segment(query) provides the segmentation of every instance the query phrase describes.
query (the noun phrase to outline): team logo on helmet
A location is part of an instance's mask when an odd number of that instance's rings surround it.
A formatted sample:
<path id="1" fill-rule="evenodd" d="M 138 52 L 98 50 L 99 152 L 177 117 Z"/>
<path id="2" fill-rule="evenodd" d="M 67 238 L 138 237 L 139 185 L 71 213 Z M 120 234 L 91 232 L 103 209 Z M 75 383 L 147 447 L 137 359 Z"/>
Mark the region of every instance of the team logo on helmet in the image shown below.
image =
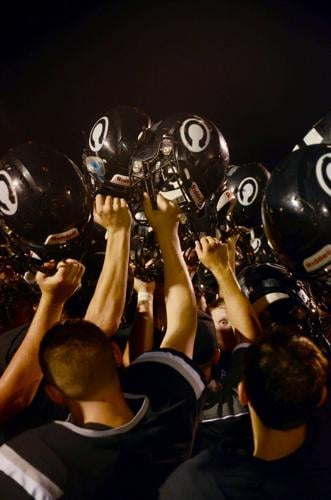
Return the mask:
<path id="1" fill-rule="evenodd" d="M 100 151 L 107 136 L 109 125 L 109 120 L 107 116 L 102 116 L 94 125 L 90 133 L 89 140 L 89 146 L 92 151 L 96 152 Z"/>
<path id="2" fill-rule="evenodd" d="M 205 122 L 202 120 L 193 117 L 185 120 L 182 124 L 180 128 L 180 136 L 183 143 L 188 150 L 194 152 L 201 152 L 207 147 L 210 142 L 210 132 Z"/>
<path id="3" fill-rule="evenodd" d="M 261 245 L 262 243 L 260 238 L 255 238 L 250 241 L 250 244 L 254 252 L 254 253 L 258 253 L 261 247 Z"/>
<path id="4" fill-rule="evenodd" d="M 247 177 L 241 181 L 238 187 L 237 194 L 237 199 L 240 204 L 244 206 L 248 206 L 252 204 L 255 200 L 258 194 L 258 184 L 256 180 L 252 177 Z"/>
<path id="5" fill-rule="evenodd" d="M 14 188 L 12 179 L 6 171 L 0 171 L 0 210 L 4 215 L 8 215 L 12 216 L 16 213 L 18 206 L 18 201 L 16 192 Z"/>
<path id="6" fill-rule="evenodd" d="M 316 175 L 318 182 L 324 191 L 331 197 L 331 153 L 327 153 L 319 158 L 316 164 Z"/>

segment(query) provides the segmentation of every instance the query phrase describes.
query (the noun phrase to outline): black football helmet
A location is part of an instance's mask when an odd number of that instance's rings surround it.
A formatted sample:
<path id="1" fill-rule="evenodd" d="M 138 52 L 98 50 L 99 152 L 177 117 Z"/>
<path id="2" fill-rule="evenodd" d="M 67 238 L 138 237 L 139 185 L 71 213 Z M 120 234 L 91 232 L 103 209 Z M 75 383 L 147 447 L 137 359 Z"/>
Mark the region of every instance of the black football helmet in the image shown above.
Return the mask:
<path id="1" fill-rule="evenodd" d="M 48 147 L 32 143 L 26 143 L 10 150 L 0 161 L 0 227 L 4 235 L 11 253 L 24 268 L 36 269 L 41 268 L 43 263 L 51 259 L 60 260 L 67 257 L 79 258 L 88 242 L 93 224 L 93 204 L 92 189 L 89 175 L 85 174 L 66 156 Z"/>
<path id="2" fill-rule="evenodd" d="M 249 229 L 257 227 L 262 225 L 261 210 L 261 204 L 265 188 L 270 176 L 268 170 L 260 163 L 253 162 L 239 166 L 231 165 L 226 173 L 226 184 L 229 190 L 233 192 L 236 197 L 237 202 L 232 211 L 232 218 L 236 226 L 243 226 Z"/>
<path id="3" fill-rule="evenodd" d="M 298 279 L 287 269 L 282 265 L 268 263 L 250 265 L 240 271 L 238 275 L 238 280 L 242 290 L 252 305 L 266 333 L 271 332 L 273 328 L 280 327 L 289 333 L 307 336 L 328 354 L 331 352 L 329 342 L 323 336 L 319 314 L 316 301 L 307 283 Z"/>
<path id="4" fill-rule="evenodd" d="M 195 212 L 202 209 L 209 198 L 223 183 L 224 173 L 229 161 L 229 154 L 226 142 L 217 127 L 209 120 L 200 116 L 185 112 L 181 112 L 171 116 L 156 124 L 153 128 L 142 135 L 138 148 L 132 157 L 130 171 L 130 204 L 134 216 L 141 221 L 140 215 L 143 210 L 142 206 L 143 192 L 147 191 L 156 207 L 156 194 L 159 190 L 166 198 L 170 199 L 179 205 L 183 212 Z"/>
<path id="5" fill-rule="evenodd" d="M 126 198 L 129 185 L 129 167 L 131 156 L 135 152 L 139 135 L 152 124 L 151 119 L 144 111 L 135 107 L 125 106 L 118 106 L 113 108 L 97 120 L 92 127 L 89 136 L 88 147 L 83 156 L 83 161 L 90 173 L 91 173 L 96 184 L 96 190 L 108 194 Z"/>
<path id="6" fill-rule="evenodd" d="M 331 144 L 331 111 L 329 111 L 326 116 L 321 119 L 313 125 L 313 126 L 300 142 L 294 147 L 293 151 L 309 145 L 325 143 L 327 144 Z"/>
<path id="7" fill-rule="evenodd" d="M 264 231 L 269 241 L 279 256 L 282 262 L 299 277 L 321 280 L 331 287 L 331 145 L 322 144 L 309 146 L 291 153 L 280 163 L 272 173 L 271 178 L 266 189 L 262 205 L 262 215 Z"/>

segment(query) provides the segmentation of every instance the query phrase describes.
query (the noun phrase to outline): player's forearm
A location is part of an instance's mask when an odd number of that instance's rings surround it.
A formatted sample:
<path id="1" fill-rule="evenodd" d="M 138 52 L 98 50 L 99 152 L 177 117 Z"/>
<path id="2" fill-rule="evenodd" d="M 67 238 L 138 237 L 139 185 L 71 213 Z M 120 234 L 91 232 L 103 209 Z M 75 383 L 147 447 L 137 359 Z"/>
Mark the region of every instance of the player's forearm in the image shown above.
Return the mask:
<path id="1" fill-rule="evenodd" d="M 246 297 L 243 293 L 232 269 L 228 267 L 229 268 L 215 267 L 212 271 L 218 283 L 222 297 L 224 298 L 230 324 L 235 329 L 236 329 L 250 341 L 254 341 L 260 332 L 258 323 L 251 305 Z"/>
<path id="2" fill-rule="evenodd" d="M 100 327 L 105 333 L 110 336 L 114 334 L 118 328 L 124 310 L 126 291 L 128 272 L 129 246 L 130 242 L 128 229 L 123 229 L 116 232 L 109 234 L 108 238 L 104 264 L 93 296 L 86 312 L 85 319 L 94 323 Z"/>
<path id="3" fill-rule="evenodd" d="M 42 376 L 38 358 L 39 346 L 40 342 L 48 329 L 55 323 L 61 319 L 63 307 L 63 303 L 53 303 L 50 299 L 42 297 L 34 317 L 25 337 L 0 379 L 0 422 L 4 422 L 28 406 L 31 402 L 39 386 Z"/>
<path id="4" fill-rule="evenodd" d="M 161 249 L 164 262 L 164 269 L 165 293 L 167 316 L 167 336 L 171 335 L 175 331 L 178 338 L 182 335 L 184 345 L 188 340 L 193 350 L 194 337 L 196 329 L 196 300 L 191 280 L 181 251 L 178 235 L 174 235 L 170 238 L 159 238 L 159 242 Z"/>
<path id="5" fill-rule="evenodd" d="M 133 325 L 128 342 L 128 357 L 127 361 L 129 365 L 137 356 L 153 348 L 154 333 L 153 312 L 153 296 L 151 293 L 151 298 L 137 303 L 136 312 Z"/>

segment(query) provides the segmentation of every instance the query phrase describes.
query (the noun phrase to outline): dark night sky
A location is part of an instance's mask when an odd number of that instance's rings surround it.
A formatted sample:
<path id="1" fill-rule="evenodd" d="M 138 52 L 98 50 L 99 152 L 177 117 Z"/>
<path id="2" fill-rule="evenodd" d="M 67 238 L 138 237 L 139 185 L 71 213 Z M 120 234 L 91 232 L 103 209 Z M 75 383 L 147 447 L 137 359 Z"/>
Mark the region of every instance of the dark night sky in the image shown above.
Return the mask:
<path id="1" fill-rule="evenodd" d="M 271 167 L 286 154 L 311 126 L 331 108 L 331 17 L 327 2 L 254 0 L 153 2 L 97 1 L 89 3 L 68 1 L 45 2 L 42 9 L 30 2 L 25 8 L 9 7 L 2 14 L 0 38 L 0 121 L 1 131 L 0 154 L 10 146 L 29 139 L 45 142 L 53 145 L 78 161 L 84 144 L 82 130 L 87 130 L 104 111 L 118 104 L 136 105 L 148 111 L 156 121 L 182 109 L 205 115 L 217 124 L 228 142 L 232 163 L 260 161 Z M 47 4 L 55 10 L 47 12 Z"/>

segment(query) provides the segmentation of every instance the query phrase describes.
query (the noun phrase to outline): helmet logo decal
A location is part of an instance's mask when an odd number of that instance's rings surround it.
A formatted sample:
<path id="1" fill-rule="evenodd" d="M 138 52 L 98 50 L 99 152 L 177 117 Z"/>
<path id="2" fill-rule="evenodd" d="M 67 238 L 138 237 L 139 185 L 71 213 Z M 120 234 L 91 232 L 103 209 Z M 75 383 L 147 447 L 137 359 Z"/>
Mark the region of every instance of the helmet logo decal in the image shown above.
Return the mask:
<path id="1" fill-rule="evenodd" d="M 15 191 L 12 179 L 6 171 L 0 171 L 0 210 L 3 214 L 8 215 L 13 215 L 16 213 L 18 206 L 18 201 L 16 191 Z"/>
<path id="2" fill-rule="evenodd" d="M 62 244 L 79 236 L 79 232 L 77 228 L 73 228 L 66 231 L 60 233 L 56 233 L 48 235 L 44 243 L 46 245 L 55 245 Z"/>
<path id="3" fill-rule="evenodd" d="M 180 136 L 183 143 L 188 150 L 194 152 L 201 152 L 207 147 L 210 142 L 210 133 L 209 129 L 204 121 L 196 118 L 189 118 L 183 122 L 180 128 Z"/>
<path id="4" fill-rule="evenodd" d="M 316 175 L 318 182 L 323 190 L 331 197 L 331 153 L 327 153 L 319 158 L 316 164 Z"/>
<path id="5" fill-rule="evenodd" d="M 248 206 L 252 204 L 255 200 L 258 194 L 259 189 L 258 188 L 258 184 L 256 180 L 252 177 L 247 177 L 241 181 L 238 187 L 237 194 L 237 199 L 242 206 Z"/>
<path id="6" fill-rule="evenodd" d="M 305 259 L 304 258 L 303 265 L 304 267 L 307 272 L 312 272 L 319 269 L 323 267 L 331 261 L 331 245 L 329 244 L 327 245 L 326 245 L 318 251 L 309 257 Z"/>
<path id="7" fill-rule="evenodd" d="M 198 208 L 202 208 L 204 205 L 204 197 L 198 186 L 195 182 L 192 182 L 191 186 L 189 189 L 190 194 L 195 204 Z"/>
<path id="8" fill-rule="evenodd" d="M 119 174 L 115 174 L 110 180 L 113 184 L 115 184 L 123 186 L 129 186 L 130 182 L 129 177 L 124 175 Z"/>
<path id="9" fill-rule="evenodd" d="M 89 138 L 89 146 L 92 151 L 97 152 L 101 149 L 106 138 L 108 132 L 109 124 L 109 120 L 107 116 L 103 116 L 96 122 L 92 128 Z"/>

